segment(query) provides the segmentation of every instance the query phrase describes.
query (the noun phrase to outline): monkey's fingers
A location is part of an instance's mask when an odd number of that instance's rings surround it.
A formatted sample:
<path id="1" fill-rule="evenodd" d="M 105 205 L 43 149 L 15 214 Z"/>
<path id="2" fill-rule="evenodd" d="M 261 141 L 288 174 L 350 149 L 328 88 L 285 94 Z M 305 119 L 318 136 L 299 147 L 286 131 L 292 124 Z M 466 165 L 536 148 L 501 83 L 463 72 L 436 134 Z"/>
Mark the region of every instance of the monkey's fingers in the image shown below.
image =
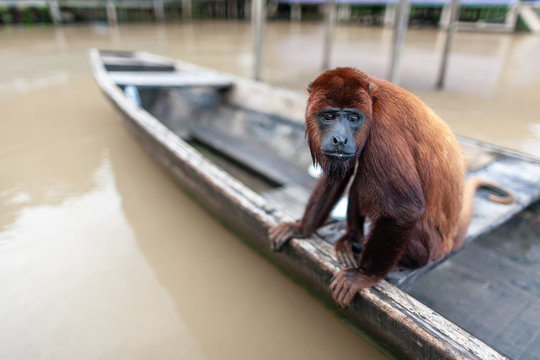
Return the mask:
<path id="1" fill-rule="evenodd" d="M 292 238 L 300 236 L 300 229 L 297 223 L 282 223 L 269 230 L 269 235 L 272 251 L 280 251 L 284 244 L 285 244 Z"/>
<path id="2" fill-rule="evenodd" d="M 335 250 L 336 256 L 339 262 L 343 265 L 347 267 L 356 267 L 356 261 L 352 247 L 352 242 L 347 240 L 339 240 L 335 245 Z"/>
<path id="3" fill-rule="evenodd" d="M 286 230 L 284 226 L 283 225 L 285 224 L 278 224 L 278 225 L 274 227 L 269 230 L 269 237 L 272 238 L 273 238 L 280 235 L 279 234 Z"/>
<path id="4" fill-rule="evenodd" d="M 354 254 L 351 249 L 350 255 L 349 266 L 352 267 L 356 268 L 358 265 Z"/>
<path id="5" fill-rule="evenodd" d="M 340 263 L 341 264 L 345 267 L 352 267 L 356 266 L 354 257 L 352 254 L 345 251 L 341 252 L 341 251 L 337 253 L 337 258 Z"/>
<path id="6" fill-rule="evenodd" d="M 281 232 L 273 237 L 272 239 L 271 237 L 271 247 L 273 251 L 280 251 L 282 247 L 287 241 L 288 240 L 287 233 Z"/>
<path id="7" fill-rule="evenodd" d="M 347 308 L 350 304 L 352 300 L 358 291 L 355 286 L 350 286 L 347 292 L 343 294 L 340 300 L 340 306 L 343 308 Z"/>
<path id="8" fill-rule="evenodd" d="M 339 271 L 332 279 L 330 284 L 330 288 L 333 292 L 334 291 L 338 288 L 337 287 L 342 281 L 343 275 L 344 277 L 343 271 Z"/>
<path id="9" fill-rule="evenodd" d="M 343 259 L 342 263 L 348 267 L 356 267 L 356 262 L 354 254 L 352 250 L 352 246 L 348 246 L 344 249 L 343 250 L 342 255 Z"/>
<path id="10" fill-rule="evenodd" d="M 355 295 L 364 287 L 366 278 L 356 269 L 352 268 L 348 268 L 340 271 L 331 282 L 330 287 L 333 296 L 337 304 L 342 308 L 347 308 Z"/>
<path id="11" fill-rule="evenodd" d="M 281 250 L 282 246 L 291 238 L 291 232 L 288 228 L 284 227 L 280 227 L 282 228 L 278 229 L 270 235 L 271 245 L 271 247 L 273 251 L 277 251 Z"/>
<path id="12" fill-rule="evenodd" d="M 335 299 L 338 304 L 341 308 L 345 308 L 348 304 L 344 302 L 344 299 L 347 295 L 350 290 L 351 284 L 346 280 L 344 280 L 341 285 L 340 287 L 340 291 L 336 293 L 335 291 L 334 295 Z"/>
<path id="13" fill-rule="evenodd" d="M 331 285 L 332 293 L 333 297 L 337 303 L 340 308 L 344 308 L 348 306 L 349 302 L 344 301 L 344 299 L 348 298 L 347 294 L 349 293 L 351 287 L 351 283 L 345 277 L 342 270 L 336 277 Z"/>

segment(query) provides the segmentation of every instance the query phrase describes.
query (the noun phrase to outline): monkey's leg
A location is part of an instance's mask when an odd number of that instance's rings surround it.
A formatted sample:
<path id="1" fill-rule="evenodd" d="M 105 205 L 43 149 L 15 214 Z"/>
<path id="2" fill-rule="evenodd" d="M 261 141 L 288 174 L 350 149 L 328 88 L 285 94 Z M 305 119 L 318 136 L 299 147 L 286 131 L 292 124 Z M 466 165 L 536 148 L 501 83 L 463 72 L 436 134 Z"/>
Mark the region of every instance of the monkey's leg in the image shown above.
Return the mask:
<path id="1" fill-rule="evenodd" d="M 404 251 L 410 239 L 412 231 L 415 226 L 414 222 L 399 223 L 395 220 L 391 218 L 379 218 L 376 222 L 374 227 L 364 246 L 361 256 L 360 263 L 358 268 L 347 268 L 340 271 L 330 285 L 334 298 L 340 307 L 346 307 L 357 293 L 362 289 L 373 285 L 382 279 L 397 263 Z"/>
<path id="2" fill-rule="evenodd" d="M 353 243 L 363 243 L 363 234 L 361 231 L 353 230 L 348 230 L 334 245 L 334 249 L 336 257 L 341 264 L 346 267 L 356 267 L 357 263 L 353 249 Z M 362 223 L 363 223 L 363 218 L 361 219 Z"/>

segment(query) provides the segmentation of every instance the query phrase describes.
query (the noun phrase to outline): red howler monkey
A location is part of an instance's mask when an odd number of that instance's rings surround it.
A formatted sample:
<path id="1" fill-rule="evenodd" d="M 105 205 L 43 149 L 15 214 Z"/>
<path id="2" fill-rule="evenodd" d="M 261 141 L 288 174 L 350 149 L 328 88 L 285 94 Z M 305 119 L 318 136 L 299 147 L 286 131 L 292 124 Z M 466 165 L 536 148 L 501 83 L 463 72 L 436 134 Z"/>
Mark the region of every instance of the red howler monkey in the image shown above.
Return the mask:
<path id="1" fill-rule="evenodd" d="M 475 178 L 464 182 L 465 166 L 461 150 L 449 127 L 426 105 L 414 95 L 386 81 L 375 78 L 352 68 L 338 68 L 323 73 L 307 87 L 309 95 L 305 116 L 306 133 L 313 161 L 322 167 L 323 173 L 312 192 L 300 223 L 283 223 L 271 229 L 269 234 L 273 250 L 278 251 L 289 239 L 306 237 L 314 233 L 326 220 L 330 212 L 352 179 L 349 195 L 346 232 L 335 244 L 337 259 L 347 267 L 340 271 L 330 285 L 334 298 L 340 306 L 347 306 L 357 292 L 378 282 L 394 267 L 417 268 L 439 259 L 462 245 L 471 218 L 474 193 L 479 186 L 492 184 Z M 357 267 L 353 254 L 352 245 L 355 241 L 364 244 Z M 370 234 L 364 238 L 363 224 L 366 216 L 371 220 Z M 507 197 L 491 197 L 497 202 L 513 202 L 512 196 L 499 188 Z"/>

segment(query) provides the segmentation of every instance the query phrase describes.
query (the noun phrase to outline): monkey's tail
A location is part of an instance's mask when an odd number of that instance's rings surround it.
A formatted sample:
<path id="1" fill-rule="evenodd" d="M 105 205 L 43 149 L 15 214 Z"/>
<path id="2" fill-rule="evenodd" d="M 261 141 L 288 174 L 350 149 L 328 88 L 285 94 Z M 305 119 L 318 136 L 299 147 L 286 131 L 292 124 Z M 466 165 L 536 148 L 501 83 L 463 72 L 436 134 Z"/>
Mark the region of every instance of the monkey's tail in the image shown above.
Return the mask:
<path id="1" fill-rule="evenodd" d="M 478 188 L 483 188 L 487 189 L 492 193 L 488 195 L 488 199 L 495 203 L 504 204 L 512 204 L 515 200 L 515 199 L 512 193 L 500 186 L 489 181 L 479 178 L 473 177 L 466 180 L 465 182 L 461 215 L 458 227 L 458 231 L 456 236 L 453 249 L 455 250 L 461 247 L 464 241 L 468 227 L 471 221 L 473 210 L 474 196 Z"/>

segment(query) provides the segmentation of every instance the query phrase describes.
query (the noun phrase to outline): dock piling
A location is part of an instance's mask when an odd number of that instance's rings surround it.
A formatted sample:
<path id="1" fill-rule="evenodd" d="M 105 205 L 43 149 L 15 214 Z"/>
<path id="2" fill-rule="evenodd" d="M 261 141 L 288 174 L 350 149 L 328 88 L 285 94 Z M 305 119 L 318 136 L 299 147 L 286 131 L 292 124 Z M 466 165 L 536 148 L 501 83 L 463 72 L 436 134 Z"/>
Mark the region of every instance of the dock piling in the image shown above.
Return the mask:
<path id="1" fill-rule="evenodd" d="M 265 15 L 265 0 L 252 0 L 252 19 L 254 38 L 254 79 L 258 81 L 262 80 L 261 72 L 262 70 L 262 60 L 263 44 Z"/>
<path id="2" fill-rule="evenodd" d="M 326 4 L 325 15 L 326 22 L 324 38 L 323 51 L 322 71 L 329 69 L 330 65 L 330 58 L 332 49 L 333 37 L 334 32 L 336 25 L 336 5 L 335 0 L 328 0 Z"/>
<path id="3" fill-rule="evenodd" d="M 442 59 L 437 82 L 436 86 L 440 91 L 444 86 L 448 64 L 448 60 L 456 31 L 457 30 L 459 10 L 459 0 L 452 0 L 449 23 L 447 31 L 447 36 L 445 42 Z"/>
<path id="4" fill-rule="evenodd" d="M 49 13 L 54 25 L 57 26 L 61 25 L 62 21 L 61 20 L 61 15 L 57 0 L 48 0 L 47 2 Z"/>
<path id="5" fill-rule="evenodd" d="M 393 35 L 392 45 L 391 64 L 389 74 L 389 79 L 393 84 L 399 85 L 400 75 L 401 56 L 408 24 L 410 8 L 409 0 L 399 0 L 396 11 L 397 11 L 396 22 L 395 20 Z"/>

